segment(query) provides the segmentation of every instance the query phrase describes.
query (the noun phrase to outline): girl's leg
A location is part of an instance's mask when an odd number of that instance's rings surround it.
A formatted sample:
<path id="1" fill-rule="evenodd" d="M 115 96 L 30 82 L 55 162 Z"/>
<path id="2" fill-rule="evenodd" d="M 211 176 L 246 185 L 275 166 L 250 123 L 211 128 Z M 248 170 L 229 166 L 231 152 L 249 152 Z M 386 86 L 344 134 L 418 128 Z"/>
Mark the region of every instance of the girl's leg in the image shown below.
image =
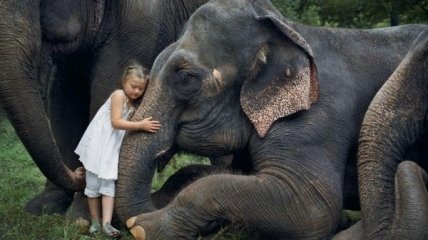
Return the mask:
<path id="1" fill-rule="evenodd" d="M 84 192 L 85 194 L 88 198 L 88 205 L 90 213 L 91 219 L 91 225 L 89 229 L 89 233 L 91 234 L 95 234 L 101 231 L 100 218 L 101 220 L 101 199 L 100 195 L 99 190 L 101 184 L 101 180 L 93 173 L 89 171 L 86 171 L 86 187 Z"/>
<path id="2" fill-rule="evenodd" d="M 90 212 L 91 218 L 91 224 L 89 229 L 89 233 L 92 234 L 96 234 L 100 232 L 101 230 L 100 217 L 101 219 L 100 213 L 101 203 L 101 199 L 100 197 L 92 198 L 88 197 L 88 204 Z"/>
<path id="3" fill-rule="evenodd" d="M 113 211 L 114 203 L 114 198 L 110 196 L 103 195 L 102 198 L 102 217 L 103 215 L 102 222 L 104 226 L 107 223 L 111 223 Z"/>
<path id="4" fill-rule="evenodd" d="M 111 225 L 112 213 L 113 215 L 114 198 L 110 196 L 104 195 L 103 195 L 102 199 L 103 219 L 102 224 L 104 233 L 108 235 L 109 237 L 116 238 L 121 236 L 121 235 L 120 231 L 115 228 Z"/>
<path id="5" fill-rule="evenodd" d="M 101 185 L 100 192 L 103 194 L 102 199 L 102 212 L 103 218 L 102 222 L 103 228 L 104 233 L 108 235 L 109 237 L 116 238 L 121 236 L 121 234 L 118 230 L 111 226 L 111 222 L 113 213 L 114 204 L 115 182 L 114 180 L 104 180 L 103 178 Z"/>
<path id="6" fill-rule="evenodd" d="M 101 205 L 101 199 L 100 197 L 96 197 L 94 198 L 88 197 L 88 203 L 90 212 L 91 220 L 95 220 L 100 221 L 101 217 L 100 213 Z"/>

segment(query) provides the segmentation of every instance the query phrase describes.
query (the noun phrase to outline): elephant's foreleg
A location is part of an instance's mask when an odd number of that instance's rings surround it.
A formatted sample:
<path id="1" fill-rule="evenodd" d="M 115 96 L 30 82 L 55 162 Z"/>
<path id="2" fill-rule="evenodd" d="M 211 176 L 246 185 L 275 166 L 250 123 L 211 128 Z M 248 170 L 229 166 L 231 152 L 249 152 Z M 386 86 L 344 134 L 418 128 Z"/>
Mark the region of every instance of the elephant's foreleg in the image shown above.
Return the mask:
<path id="1" fill-rule="evenodd" d="M 428 183 L 428 176 L 424 169 L 423 169 L 413 162 L 405 161 L 399 164 L 395 177 L 396 212 L 389 239 L 428 239 L 428 193 L 427 189 Z"/>
<path id="2" fill-rule="evenodd" d="M 67 219 L 72 220 L 76 223 L 83 226 L 89 226 L 90 222 L 90 217 L 88 203 L 87 197 L 82 193 L 84 192 L 75 192 L 73 201 L 66 214 Z"/>
<path id="3" fill-rule="evenodd" d="M 60 188 L 48 180 L 47 179 L 44 191 L 39 194 L 28 202 L 25 207 L 25 210 L 35 215 L 50 214 L 58 213 L 61 214 L 65 213 L 73 200 L 74 191 L 71 191 Z"/>
<path id="4" fill-rule="evenodd" d="M 246 176 L 223 174 L 219 174 L 201 178 L 181 191 L 171 204 L 161 210 L 131 218 L 127 221 L 127 225 L 136 239 L 196 239 L 199 235 L 208 234 L 210 230 L 216 230 L 223 223 L 236 223 L 243 224 L 274 239 L 294 239 L 330 237 L 339 219 L 341 202 L 340 196 L 336 199 L 333 193 L 322 186 L 314 186 L 302 183 L 298 186 L 294 183 L 284 184 L 280 179 L 270 176 Z M 323 194 L 327 198 L 320 198 Z M 312 192 L 321 189 L 318 193 Z"/>

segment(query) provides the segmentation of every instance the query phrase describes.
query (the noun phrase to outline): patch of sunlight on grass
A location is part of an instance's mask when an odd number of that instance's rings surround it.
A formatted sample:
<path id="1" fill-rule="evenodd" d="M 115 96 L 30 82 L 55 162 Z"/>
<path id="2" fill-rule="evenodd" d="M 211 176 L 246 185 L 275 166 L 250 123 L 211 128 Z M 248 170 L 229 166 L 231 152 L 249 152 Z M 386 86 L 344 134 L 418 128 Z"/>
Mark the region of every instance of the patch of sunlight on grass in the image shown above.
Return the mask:
<path id="1" fill-rule="evenodd" d="M 158 190 L 168 178 L 172 175 L 178 170 L 185 166 L 193 164 L 204 164 L 208 165 L 210 163 L 208 158 L 196 155 L 189 154 L 181 152 L 176 154 L 175 154 L 163 171 L 160 173 L 156 172 L 153 180 L 152 187 L 153 190 Z"/>

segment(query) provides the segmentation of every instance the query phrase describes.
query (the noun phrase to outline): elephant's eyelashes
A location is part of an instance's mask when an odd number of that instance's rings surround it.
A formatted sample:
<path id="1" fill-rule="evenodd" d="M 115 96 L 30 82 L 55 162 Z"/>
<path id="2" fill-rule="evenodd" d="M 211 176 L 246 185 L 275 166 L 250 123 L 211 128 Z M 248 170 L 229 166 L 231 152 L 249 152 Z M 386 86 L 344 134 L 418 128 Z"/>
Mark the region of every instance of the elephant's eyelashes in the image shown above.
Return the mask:
<path id="1" fill-rule="evenodd" d="M 179 84 L 185 85 L 189 84 L 191 81 L 195 80 L 195 79 L 197 76 L 189 72 L 185 71 L 180 71 L 177 73 L 178 81 L 181 83 Z"/>
<path id="2" fill-rule="evenodd" d="M 192 96 L 200 89 L 203 75 L 203 71 L 202 71 L 195 69 L 183 69 L 176 72 L 173 78 L 172 87 L 175 94 L 178 99 L 183 101 L 188 99 Z"/>

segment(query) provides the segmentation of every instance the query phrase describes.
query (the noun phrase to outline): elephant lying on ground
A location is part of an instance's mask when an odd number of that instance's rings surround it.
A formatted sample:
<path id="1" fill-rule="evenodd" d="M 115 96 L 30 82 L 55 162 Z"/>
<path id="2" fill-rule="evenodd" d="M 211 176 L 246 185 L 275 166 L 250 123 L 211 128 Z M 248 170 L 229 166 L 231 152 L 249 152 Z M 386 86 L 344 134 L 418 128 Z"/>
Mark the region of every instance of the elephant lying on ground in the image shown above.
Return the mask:
<path id="1" fill-rule="evenodd" d="M 428 27 L 415 41 L 408 53 L 393 74 L 376 95 L 369 107 L 362 125 L 358 155 L 358 167 L 364 235 L 364 239 L 428 239 L 428 176 L 426 172 L 428 168 L 428 137 L 427 132 L 428 114 Z"/>
<path id="2" fill-rule="evenodd" d="M 18 135 L 28 151 L 44 175 L 56 185 L 49 183 L 43 193 L 32 201 L 26 208 L 32 212 L 62 212 L 68 207 L 75 191 L 82 188 L 84 178 L 71 171 L 80 165 L 74 150 L 90 119 L 116 86 L 123 68 L 128 60 L 133 59 L 149 68 L 160 51 L 176 40 L 184 24 L 195 9 L 207 1 L 203 0 L 160 0 L 156 1 L 140 0 L 44 0 L 26 1 L 4 0 L 0 5 L 0 83 L 0 99 Z"/>
<path id="3" fill-rule="evenodd" d="M 162 122 L 162 129 L 157 133 L 131 132 L 126 135 L 122 144 L 117 187 L 116 210 L 121 220 L 125 221 L 136 239 L 193 239 L 216 230 L 224 223 L 240 223 L 259 231 L 264 239 L 311 239 L 332 237 L 338 225 L 346 197 L 343 190 L 346 164 L 355 160 L 359 132 L 365 111 L 374 95 L 395 69 L 424 25 L 411 25 L 375 30 L 354 30 L 310 27 L 286 21 L 267 0 L 217 0 L 203 5 L 192 15 L 181 37 L 158 56 L 153 66 L 143 105 L 138 108 L 132 120 L 152 116 Z M 200 178 L 181 190 L 166 207 L 156 210 L 150 196 L 150 187 L 156 165 L 179 149 L 213 157 L 231 154 L 245 160 L 252 167 L 248 174 L 214 174 Z"/>

